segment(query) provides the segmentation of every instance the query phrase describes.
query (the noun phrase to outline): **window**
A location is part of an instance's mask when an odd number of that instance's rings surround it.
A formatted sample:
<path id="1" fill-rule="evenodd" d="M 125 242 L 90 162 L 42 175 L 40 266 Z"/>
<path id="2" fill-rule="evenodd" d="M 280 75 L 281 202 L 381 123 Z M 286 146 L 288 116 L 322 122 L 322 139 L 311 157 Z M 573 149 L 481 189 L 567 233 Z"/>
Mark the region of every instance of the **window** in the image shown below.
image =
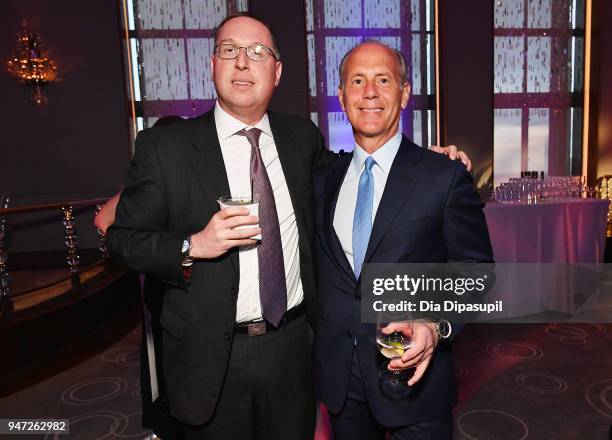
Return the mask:
<path id="1" fill-rule="evenodd" d="M 138 130 L 152 126 L 159 117 L 169 115 L 191 117 L 202 113 L 213 107 L 216 96 L 209 65 L 214 43 L 214 29 L 228 14 L 247 10 L 247 0 L 125 0 L 124 4 L 128 17 L 128 29 L 132 67 L 131 73 L 134 86 L 134 96 Z"/>
<path id="2" fill-rule="evenodd" d="M 580 174 L 581 158 L 582 112 L 584 57 L 584 0 L 495 0 L 494 12 L 494 171 L 496 184 L 519 175 L 521 171 L 544 171 L 550 175 L 563 175 Z"/>
<path id="3" fill-rule="evenodd" d="M 309 70 L 309 105 L 311 118 L 319 127 L 327 139 L 331 149 L 352 151 L 354 143 L 351 127 L 340 107 L 337 97 L 339 63 L 346 52 L 364 39 L 377 39 L 404 53 L 409 69 L 409 80 L 412 89 L 408 107 L 402 114 L 400 125 L 402 131 L 420 145 L 428 145 L 436 142 L 436 133 L 434 59 L 434 0 L 306 0 L 308 64 Z"/>

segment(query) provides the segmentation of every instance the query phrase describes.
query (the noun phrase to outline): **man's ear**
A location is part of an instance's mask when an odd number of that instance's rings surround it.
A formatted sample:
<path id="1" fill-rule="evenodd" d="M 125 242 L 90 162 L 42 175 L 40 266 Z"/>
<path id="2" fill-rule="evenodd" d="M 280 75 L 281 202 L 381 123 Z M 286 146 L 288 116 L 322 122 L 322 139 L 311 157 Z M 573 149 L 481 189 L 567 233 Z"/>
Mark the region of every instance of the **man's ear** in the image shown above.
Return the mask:
<path id="1" fill-rule="evenodd" d="M 275 86 L 279 86 L 277 85 L 279 84 L 282 72 L 282 62 L 278 61 L 276 62 L 275 81 Z"/>
<path id="2" fill-rule="evenodd" d="M 338 89 L 338 97 L 339 101 L 342 111 L 346 111 L 345 108 L 343 98 L 343 89 L 344 88 L 340 87 Z"/>
<path id="3" fill-rule="evenodd" d="M 401 108 L 404 109 L 406 108 L 409 100 L 411 88 L 409 83 L 405 83 L 402 87 L 402 93 Z"/>

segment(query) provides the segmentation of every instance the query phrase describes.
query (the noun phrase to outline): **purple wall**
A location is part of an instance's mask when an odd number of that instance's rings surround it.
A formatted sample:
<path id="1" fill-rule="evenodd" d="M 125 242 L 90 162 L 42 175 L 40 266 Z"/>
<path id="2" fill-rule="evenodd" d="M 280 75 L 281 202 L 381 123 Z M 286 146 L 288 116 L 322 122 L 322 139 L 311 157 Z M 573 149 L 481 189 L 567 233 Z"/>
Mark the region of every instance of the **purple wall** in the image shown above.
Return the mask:
<path id="1" fill-rule="evenodd" d="M 121 51 L 118 3 L 114 1 L 83 2 L 78 0 L 65 0 L 58 2 L 39 0 L 4 0 L 0 5 L 0 111 L 2 138 L 0 142 L 0 192 L 14 195 L 12 206 L 37 203 L 84 199 L 109 195 L 119 189 L 127 169 L 129 158 L 129 145 L 123 70 Z M 57 81 L 44 90 L 49 103 L 43 107 L 37 107 L 29 101 L 28 88 L 21 84 L 6 71 L 5 62 L 14 50 L 16 34 L 22 19 L 27 19 L 31 29 L 41 33 L 49 53 L 56 61 L 59 73 Z M 61 226 L 53 225 L 50 230 L 44 224 L 21 230 L 13 217 L 8 226 L 14 231 L 10 250 L 36 250 L 62 247 Z M 94 235 L 84 233 L 90 226 L 84 224 L 79 227 L 83 238 Z M 86 240 L 85 245 L 92 246 L 92 240 Z"/>

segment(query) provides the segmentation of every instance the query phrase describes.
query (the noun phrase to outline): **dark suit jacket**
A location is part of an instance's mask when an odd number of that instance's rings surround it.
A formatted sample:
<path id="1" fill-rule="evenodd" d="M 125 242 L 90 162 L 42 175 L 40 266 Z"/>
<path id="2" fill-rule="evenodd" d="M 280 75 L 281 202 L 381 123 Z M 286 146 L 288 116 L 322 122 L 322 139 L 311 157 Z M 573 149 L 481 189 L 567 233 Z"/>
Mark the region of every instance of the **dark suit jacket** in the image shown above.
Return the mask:
<path id="1" fill-rule="evenodd" d="M 378 369 L 383 360 L 376 347 L 374 326 L 360 323 L 360 286 L 341 246 L 333 226 L 333 219 L 339 192 L 352 156 L 348 155 L 319 171 L 315 178 L 316 218 L 316 248 L 319 303 L 319 320 L 315 344 L 316 372 L 319 396 L 331 412 L 338 412 L 346 400 L 355 335 L 358 340 L 358 350 L 363 379 L 370 407 L 378 421 L 385 426 L 397 426 L 417 423 L 438 418 L 451 409 L 456 399 L 456 388 L 450 343 L 440 343 L 424 377 L 415 385 L 409 398 L 401 400 L 390 400 L 380 391 Z M 384 192 L 377 211 L 364 263 L 429 263 L 459 261 L 492 262 L 492 250 L 480 200 L 473 187 L 471 177 L 463 165 L 414 144 L 404 137 L 390 171 Z"/>
<path id="2" fill-rule="evenodd" d="M 203 424 L 211 418 L 221 389 L 232 342 L 239 282 L 239 261 L 237 248 L 216 259 L 195 261 L 189 280 L 185 281 L 181 265 L 181 245 L 187 236 L 203 229 L 214 213 L 219 210 L 216 200 L 219 196 L 231 194 L 214 122 L 213 111 L 200 117 L 176 124 L 143 130 L 137 138 L 135 154 L 116 214 L 115 224 L 108 229 L 107 245 L 113 259 L 135 271 L 165 280 L 167 286 L 161 317 L 164 334 L 163 365 L 171 414 L 180 420 L 193 425 Z M 271 127 L 294 209 L 298 228 L 301 271 L 307 314 L 310 321 L 315 316 L 316 304 L 311 246 L 313 237 L 312 172 L 314 167 L 329 158 L 320 132 L 310 121 L 275 113 L 269 113 Z"/>

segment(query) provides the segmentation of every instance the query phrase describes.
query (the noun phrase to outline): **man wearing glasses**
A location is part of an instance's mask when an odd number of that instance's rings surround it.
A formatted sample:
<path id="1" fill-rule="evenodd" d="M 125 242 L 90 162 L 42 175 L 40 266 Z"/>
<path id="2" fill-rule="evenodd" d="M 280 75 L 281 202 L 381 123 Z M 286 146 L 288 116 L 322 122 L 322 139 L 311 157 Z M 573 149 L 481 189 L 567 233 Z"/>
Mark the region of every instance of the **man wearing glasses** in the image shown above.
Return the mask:
<path id="1" fill-rule="evenodd" d="M 266 23 L 246 13 L 227 17 L 216 29 L 214 54 L 211 58 L 213 78 L 218 97 L 215 108 L 201 117 L 139 133 L 134 158 L 117 210 L 114 224 L 108 229 L 107 244 L 113 258 L 134 270 L 167 281 L 161 320 L 164 331 L 163 362 L 171 414 L 186 424 L 185 438 L 220 439 L 312 439 L 315 425 L 315 402 L 311 355 L 311 338 L 306 318 L 315 315 L 313 266 L 310 246 L 312 234 L 311 177 L 313 167 L 329 159 L 320 131 L 308 120 L 266 111 L 283 68 L 275 39 Z M 260 195 L 259 217 L 250 216 L 248 208 L 234 207 L 219 210 L 217 199 L 222 196 L 249 196 L 253 190 Z M 250 238 L 262 233 L 261 241 Z"/>
<path id="2" fill-rule="evenodd" d="M 312 170 L 334 158 L 325 148 L 322 135 L 310 120 L 266 111 L 283 68 L 275 38 L 265 21 L 246 13 L 229 16 L 216 28 L 214 53 L 211 59 L 213 78 L 218 98 L 214 109 L 198 118 L 141 132 L 136 142 L 136 151 L 116 213 L 115 223 L 108 229 L 107 244 L 113 258 L 136 271 L 165 280 L 167 288 L 160 322 L 164 328 L 163 361 L 171 414 L 186 424 L 185 436 L 189 439 L 313 439 L 315 420 L 315 402 L 311 355 L 311 339 L 307 317 L 312 326 L 316 310 L 311 242 L 313 237 Z M 217 199 L 222 196 L 248 196 L 254 193 L 260 195 L 259 217 L 251 216 L 245 207 L 218 208 Z"/>

